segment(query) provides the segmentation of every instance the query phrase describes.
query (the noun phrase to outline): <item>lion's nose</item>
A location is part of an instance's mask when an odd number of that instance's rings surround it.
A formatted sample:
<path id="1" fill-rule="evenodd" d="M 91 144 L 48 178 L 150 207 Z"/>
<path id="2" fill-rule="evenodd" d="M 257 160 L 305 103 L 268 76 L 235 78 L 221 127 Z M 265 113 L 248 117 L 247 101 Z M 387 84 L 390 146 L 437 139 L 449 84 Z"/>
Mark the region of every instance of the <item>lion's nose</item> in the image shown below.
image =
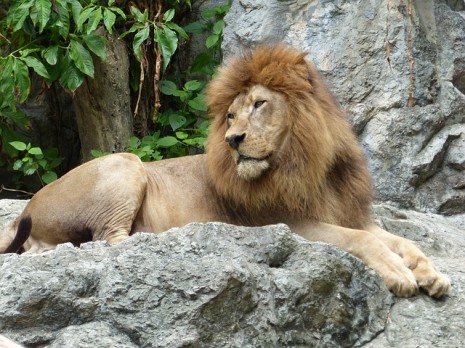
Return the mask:
<path id="1" fill-rule="evenodd" d="M 234 134 L 226 137 L 225 140 L 232 148 L 237 150 L 241 142 L 245 139 L 246 133 L 241 133 L 243 134 Z"/>

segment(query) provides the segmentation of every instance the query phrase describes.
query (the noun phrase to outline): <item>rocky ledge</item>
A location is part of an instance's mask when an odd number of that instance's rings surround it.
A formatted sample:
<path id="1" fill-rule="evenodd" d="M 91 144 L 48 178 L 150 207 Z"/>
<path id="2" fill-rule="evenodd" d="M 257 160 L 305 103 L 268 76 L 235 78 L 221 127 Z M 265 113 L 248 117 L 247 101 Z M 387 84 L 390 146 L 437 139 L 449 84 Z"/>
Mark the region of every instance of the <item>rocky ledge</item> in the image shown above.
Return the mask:
<path id="1" fill-rule="evenodd" d="M 66 244 L 44 254 L 0 255 L 0 333 L 27 347 L 222 347 L 318 346 L 331 347 L 351 346 L 374 347 L 461 347 L 465 341 L 465 296 L 464 292 L 465 232 L 441 216 L 399 210 L 386 205 L 375 206 L 375 211 L 380 223 L 387 229 L 414 240 L 436 263 L 439 269 L 450 276 L 453 284 L 452 292 L 442 300 L 433 300 L 424 294 L 408 299 L 397 299 L 390 294 L 378 276 L 356 258 L 330 245 L 308 242 L 295 235 L 284 225 L 248 228 L 217 223 L 193 224 L 157 235 L 140 233 L 113 247 L 101 242 L 86 243 L 79 248 Z M 24 203 L 19 201 L 2 200 L 0 206 L 0 227 L 18 213 Z"/>

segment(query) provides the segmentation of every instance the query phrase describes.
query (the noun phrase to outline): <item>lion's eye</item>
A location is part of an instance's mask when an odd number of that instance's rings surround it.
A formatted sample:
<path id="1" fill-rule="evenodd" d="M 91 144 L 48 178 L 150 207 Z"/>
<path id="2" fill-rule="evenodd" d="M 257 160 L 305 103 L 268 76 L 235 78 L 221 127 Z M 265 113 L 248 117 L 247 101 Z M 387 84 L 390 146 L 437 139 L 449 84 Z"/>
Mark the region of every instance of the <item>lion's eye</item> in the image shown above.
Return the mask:
<path id="1" fill-rule="evenodd" d="M 229 112 L 226 113 L 226 118 L 229 120 L 233 120 L 235 119 L 235 115 L 233 113 Z"/>
<path id="2" fill-rule="evenodd" d="M 255 101 L 254 105 L 254 109 L 255 107 L 256 109 L 263 105 L 266 101 L 264 100 L 257 100 L 259 101 Z"/>

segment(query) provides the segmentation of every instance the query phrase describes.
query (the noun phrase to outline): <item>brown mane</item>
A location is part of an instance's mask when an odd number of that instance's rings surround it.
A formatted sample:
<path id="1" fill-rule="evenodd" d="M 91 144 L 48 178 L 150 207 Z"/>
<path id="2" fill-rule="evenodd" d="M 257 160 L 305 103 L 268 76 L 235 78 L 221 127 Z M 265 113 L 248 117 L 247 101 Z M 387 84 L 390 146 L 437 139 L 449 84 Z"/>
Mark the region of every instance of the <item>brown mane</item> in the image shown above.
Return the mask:
<path id="1" fill-rule="evenodd" d="M 207 151 L 209 170 L 212 182 L 219 195 L 234 206 L 241 207 L 252 215 L 269 211 L 282 211 L 284 216 L 303 218 L 336 224 L 344 226 L 359 228 L 368 220 L 371 200 L 371 186 L 364 159 L 350 126 L 337 102 L 325 85 L 320 75 L 310 63 L 305 60 L 305 55 L 285 45 L 261 46 L 242 57 L 233 57 L 227 65 L 219 69 L 218 75 L 209 85 L 206 96 L 209 113 L 214 119 L 207 144 Z M 287 99 L 290 119 L 290 136 L 288 144 L 274 164 L 272 169 L 258 179 L 251 181 L 245 181 L 238 177 L 230 152 L 224 138 L 227 127 L 225 113 L 235 97 L 255 84 L 260 84 L 276 92 L 282 93 Z"/>

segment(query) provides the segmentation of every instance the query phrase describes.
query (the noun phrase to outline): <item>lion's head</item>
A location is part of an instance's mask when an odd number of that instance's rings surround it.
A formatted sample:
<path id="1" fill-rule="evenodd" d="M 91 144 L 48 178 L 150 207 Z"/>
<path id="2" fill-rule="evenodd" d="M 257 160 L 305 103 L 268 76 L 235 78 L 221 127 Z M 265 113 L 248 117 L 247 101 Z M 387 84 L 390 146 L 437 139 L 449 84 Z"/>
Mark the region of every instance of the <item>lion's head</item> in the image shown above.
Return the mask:
<path id="1" fill-rule="evenodd" d="M 208 85 L 206 96 L 209 113 L 214 118 L 207 144 L 209 171 L 215 188 L 222 197 L 248 209 L 270 209 L 278 207 L 288 213 L 307 216 L 311 210 L 316 218 L 325 221 L 324 216 L 328 215 L 328 202 L 319 212 L 317 200 L 332 200 L 328 195 L 328 173 L 339 159 L 348 153 L 362 158 L 354 136 L 337 102 L 327 88 L 313 65 L 305 60 L 305 54 L 282 44 L 271 46 L 262 46 L 243 56 L 233 58 L 223 67 L 219 69 L 217 77 Z"/>

